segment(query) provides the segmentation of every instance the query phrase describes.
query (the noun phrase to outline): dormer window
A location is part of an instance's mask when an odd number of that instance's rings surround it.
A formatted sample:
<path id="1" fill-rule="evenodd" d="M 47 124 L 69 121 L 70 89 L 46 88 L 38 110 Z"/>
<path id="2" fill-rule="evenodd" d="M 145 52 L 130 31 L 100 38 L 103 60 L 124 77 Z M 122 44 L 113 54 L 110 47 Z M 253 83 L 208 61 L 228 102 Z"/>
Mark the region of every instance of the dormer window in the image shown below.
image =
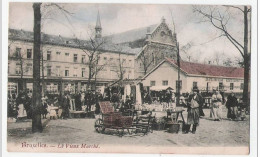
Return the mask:
<path id="1" fill-rule="evenodd" d="M 67 41 L 66 40 L 66 44 L 69 44 L 71 42 Z"/>

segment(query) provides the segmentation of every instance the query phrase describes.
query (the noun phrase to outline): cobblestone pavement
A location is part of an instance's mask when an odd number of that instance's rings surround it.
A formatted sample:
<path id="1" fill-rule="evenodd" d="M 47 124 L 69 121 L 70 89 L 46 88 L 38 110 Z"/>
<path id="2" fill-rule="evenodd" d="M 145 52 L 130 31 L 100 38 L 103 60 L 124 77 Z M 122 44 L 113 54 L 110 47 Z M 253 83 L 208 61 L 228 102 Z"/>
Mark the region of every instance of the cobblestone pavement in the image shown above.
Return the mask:
<path id="1" fill-rule="evenodd" d="M 54 144 L 61 143 L 72 143 L 100 144 L 125 145 L 138 145 L 149 146 L 153 145 L 168 146 L 194 146 L 198 147 L 211 146 L 219 146 L 223 147 L 228 146 L 249 146 L 249 117 L 244 121 L 232 121 L 225 119 L 218 122 L 210 120 L 207 116 L 209 115 L 209 109 L 203 109 L 207 117 L 200 120 L 200 124 L 197 130 L 196 134 L 183 134 L 180 132 L 177 134 L 171 134 L 165 131 L 152 131 L 154 132 L 144 136 L 141 134 L 131 134 L 133 135 L 126 134 L 125 136 L 121 137 L 118 136 L 111 131 L 106 131 L 106 134 L 97 133 L 94 128 L 95 119 L 84 119 L 52 120 L 47 124 L 43 132 L 44 133 L 36 133 L 32 134 L 30 131 L 29 124 L 25 123 L 24 129 L 21 129 L 21 126 L 17 127 L 20 130 L 13 131 L 15 127 L 12 125 L 22 125 L 22 123 L 14 123 L 8 126 L 8 143 L 21 143 L 25 141 L 28 143 L 33 143 L 37 142 Z M 186 112 L 185 111 L 184 117 L 186 117 Z M 225 114 L 225 110 L 223 114 Z"/>

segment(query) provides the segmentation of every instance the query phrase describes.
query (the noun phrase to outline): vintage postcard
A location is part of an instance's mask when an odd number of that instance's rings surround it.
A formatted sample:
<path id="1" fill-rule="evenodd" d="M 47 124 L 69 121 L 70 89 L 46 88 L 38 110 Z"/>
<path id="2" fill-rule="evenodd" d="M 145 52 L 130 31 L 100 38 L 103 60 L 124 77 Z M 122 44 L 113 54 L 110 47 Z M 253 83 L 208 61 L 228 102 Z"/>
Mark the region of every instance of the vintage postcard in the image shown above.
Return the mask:
<path id="1" fill-rule="evenodd" d="M 250 110 L 251 86 L 251 42 L 252 19 L 252 5 L 242 5 L 158 4 L 102 3 L 9 2 L 8 49 L 7 94 L 7 152 L 57 153 L 112 153 L 167 154 L 240 155 L 248 155 L 250 151 L 250 122 L 251 114 Z"/>

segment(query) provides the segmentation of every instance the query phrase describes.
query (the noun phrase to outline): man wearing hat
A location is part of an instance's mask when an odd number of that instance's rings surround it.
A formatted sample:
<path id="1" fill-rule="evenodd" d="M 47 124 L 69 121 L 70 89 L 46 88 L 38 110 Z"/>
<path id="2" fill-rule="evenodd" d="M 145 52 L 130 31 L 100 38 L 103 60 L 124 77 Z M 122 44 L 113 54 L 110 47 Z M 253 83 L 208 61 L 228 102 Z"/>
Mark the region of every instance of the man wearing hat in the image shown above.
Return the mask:
<path id="1" fill-rule="evenodd" d="M 87 92 L 85 95 L 85 103 L 87 107 L 87 112 L 90 112 L 91 111 L 92 99 L 92 95 L 90 87 L 89 89 L 88 87 Z"/>
<path id="2" fill-rule="evenodd" d="M 188 103 L 187 105 L 188 109 L 187 124 L 187 128 L 184 133 L 188 133 L 190 129 L 191 125 L 193 125 L 192 128 L 192 132 L 194 135 L 196 131 L 196 127 L 199 125 L 199 121 L 200 115 L 199 108 L 203 103 L 202 97 L 198 94 L 198 87 L 194 86 L 196 87 L 193 87 L 193 94 L 190 95 L 188 99 Z"/>

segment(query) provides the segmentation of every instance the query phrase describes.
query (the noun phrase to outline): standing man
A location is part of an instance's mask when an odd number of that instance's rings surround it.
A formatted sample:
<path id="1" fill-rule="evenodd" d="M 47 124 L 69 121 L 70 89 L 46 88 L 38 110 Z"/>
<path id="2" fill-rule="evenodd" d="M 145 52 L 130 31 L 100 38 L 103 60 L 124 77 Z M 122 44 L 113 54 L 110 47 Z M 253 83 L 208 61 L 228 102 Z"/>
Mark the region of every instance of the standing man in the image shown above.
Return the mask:
<path id="1" fill-rule="evenodd" d="M 91 95 L 91 91 L 89 87 L 87 90 L 87 93 L 85 95 L 85 104 L 87 107 L 86 109 L 88 113 L 89 112 L 91 111 L 91 106 L 92 100 L 90 99 L 92 99 Z"/>
<path id="2" fill-rule="evenodd" d="M 63 99 L 62 106 L 62 113 L 61 117 L 64 119 L 70 118 L 69 117 L 69 113 L 70 103 L 70 99 L 68 95 L 69 94 L 66 94 Z"/>
<path id="3" fill-rule="evenodd" d="M 193 87 L 193 94 L 190 95 L 188 99 L 188 103 L 187 105 L 188 109 L 187 112 L 188 110 L 187 122 L 188 126 L 185 132 L 183 133 L 188 133 L 190 129 L 191 125 L 193 125 L 192 128 L 192 133 L 195 134 L 197 126 L 199 125 L 199 117 L 200 119 L 199 106 L 203 103 L 202 98 L 198 93 L 198 89 L 195 85 L 195 87 Z"/>
<path id="4" fill-rule="evenodd" d="M 95 104 L 96 102 L 95 106 L 96 104 L 95 114 L 99 114 L 100 113 L 100 109 L 99 102 L 102 101 L 103 101 L 103 97 L 101 93 L 101 90 L 99 89 L 96 94 Z"/>
<path id="5" fill-rule="evenodd" d="M 80 93 L 77 92 L 75 95 L 75 105 L 76 111 L 81 111 L 82 110 L 81 103 L 81 97 Z"/>
<path id="6" fill-rule="evenodd" d="M 232 91 L 231 94 L 228 96 L 226 104 L 227 110 L 228 108 L 227 118 L 229 118 L 233 120 L 237 117 L 237 109 L 238 103 L 237 99 Z"/>
<path id="7" fill-rule="evenodd" d="M 201 103 L 199 107 L 199 109 L 200 117 L 204 117 L 205 115 L 203 109 L 204 100 L 203 99 L 201 93 L 200 94 L 198 89 L 198 94 L 201 99 Z"/>

